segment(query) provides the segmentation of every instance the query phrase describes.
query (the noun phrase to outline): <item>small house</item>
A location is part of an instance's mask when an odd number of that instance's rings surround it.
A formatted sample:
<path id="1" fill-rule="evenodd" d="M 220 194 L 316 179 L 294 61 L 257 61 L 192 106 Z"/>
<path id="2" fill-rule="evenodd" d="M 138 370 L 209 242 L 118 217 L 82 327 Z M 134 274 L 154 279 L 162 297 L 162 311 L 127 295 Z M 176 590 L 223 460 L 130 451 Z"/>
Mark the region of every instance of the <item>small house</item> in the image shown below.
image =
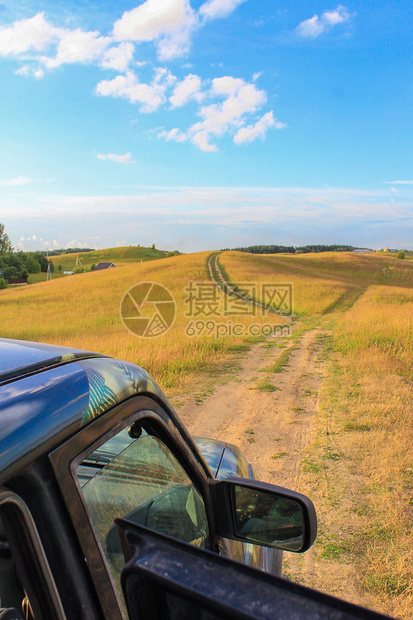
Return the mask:
<path id="1" fill-rule="evenodd" d="M 116 267 L 116 266 L 114 263 L 110 262 L 101 262 L 95 267 L 94 271 L 101 270 L 103 270 Z"/>

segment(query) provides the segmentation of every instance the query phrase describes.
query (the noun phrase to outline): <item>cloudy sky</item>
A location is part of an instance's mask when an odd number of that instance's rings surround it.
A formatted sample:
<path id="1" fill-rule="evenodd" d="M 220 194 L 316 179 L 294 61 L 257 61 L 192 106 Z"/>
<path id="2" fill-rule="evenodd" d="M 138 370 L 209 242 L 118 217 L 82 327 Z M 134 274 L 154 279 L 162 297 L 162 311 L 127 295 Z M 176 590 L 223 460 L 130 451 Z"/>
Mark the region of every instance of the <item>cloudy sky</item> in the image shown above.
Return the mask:
<path id="1" fill-rule="evenodd" d="M 103 247 L 137 244 L 187 251 L 263 243 L 347 243 L 370 247 L 413 247 L 413 210 L 412 105 L 413 101 L 412 10 L 408 1 L 346 2 L 282 0 L 61 0 L 3 0 L 0 4 L 0 221 L 4 223 L 14 245 L 23 249 L 72 246 Z"/>

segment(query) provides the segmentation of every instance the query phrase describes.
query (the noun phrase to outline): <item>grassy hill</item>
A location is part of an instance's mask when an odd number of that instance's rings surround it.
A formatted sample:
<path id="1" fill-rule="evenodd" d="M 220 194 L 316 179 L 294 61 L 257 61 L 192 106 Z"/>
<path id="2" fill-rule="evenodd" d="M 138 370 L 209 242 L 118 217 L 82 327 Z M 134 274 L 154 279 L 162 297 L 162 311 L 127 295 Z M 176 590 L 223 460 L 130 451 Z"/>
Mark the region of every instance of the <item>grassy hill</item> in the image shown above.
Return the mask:
<path id="1" fill-rule="evenodd" d="M 243 282 L 290 282 L 294 283 L 295 309 L 301 316 L 303 323 L 319 329 L 319 340 L 324 349 L 319 364 L 324 364 L 323 379 L 311 432 L 312 440 L 302 453 L 301 490 L 313 498 L 320 518 L 320 530 L 314 553 L 315 569 L 343 571 L 349 566 L 352 574 L 356 575 L 360 589 L 370 596 L 375 608 L 393 616 L 407 619 L 412 617 L 413 601 L 412 567 L 413 563 L 413 538 L 411 525 L 413 516 L 413 427 L 411 409 L 413 398 L 413 262 L 386 255 L 335 254 L 287 256 L 254 256 L 230 252 L 222 255 L 221 262 L 229 279 L 235 284 Z M 304 558 L 300 576 L 305 584 L 308 576 Z"/>
<path id="2" fill-rule="evenodd" d="M 286 254 L 258 255 L 231 251 L 221 255 L 220 262 L 226 273 L 229 280 L 236 284 L 240 282 L 288 282 L 294 285 L 294 308 L 296 313 L 309 316 L 329 313 L 336 309 L 347 310 L 370 285 L 413 287 L 413 266 L 412 262 L 381 254 L 364 255 L 336 252 L 315 254 L 291 255 Z"/>
<path id="3" fill-rule="evenodd" d="M 176 384 L 186 374 L 197 370 L 229 347 L 241 345 L 246 339 L 242 336 L 209 337 L 204 333 L 199 337 L 190 338 L 184 333 L 189 320 L 185 315 L 187 294 L 185 289 L 190 281 L 209 281 L 206 264 L 209 252 L 163 258 L 163 252 L 146 248 L 131 247 L 111 249 L 81 254 L 84 268 L 98 261 L 113 261 L 123 268 L 56 278 L 49 282 L 40 282 L 34 287 L 0 290 L 0 314 L 1 336 L 41 341 L 94 350 L 142 364 L 165 386 Z M 257 255 L 226 251 L 219 260 L 232 282 L 292 282 L 294 286 L 295 310 L 299 315 L 312 319 L 322 316 L 329 316 L 353 307 L 358 298 L 362 299 L 365 292 L 373 290 L 374 285 L 385 285 L 391 292 L 391 285 L 401 286 L 407 292 L 413 285 L 413 263 L 389 257 L 362 256 L 353 254 Z M 119 307 L 122 297 L 132 285 L 147 281 L 159 282 L 169 288 L 177 301 L 178 317 L 174 325 L 166 335 L 158 339 L 138 339 L 127 332 L 120 320 Z M 69 269 L 74 266 L 75 255 L 54 256 L 53 261 Z M 257 317 L 239 317 L 240 322 L 251 325 Z M 393 301 L 387 325 L 398 308 Z M 272 323 L 282 322 L 279 317 L 272 315 Z M 349 335 L 357 328 L 348 326 Z M 218 322 L 226 319 L 218 317 Z"/>
<path id="4" fill-rule="evenodd" d="M 243 337 L 229 336 L 218 340 L 203 334 L 199 337 L 188 337 L 185 332 L 189 320 L 185 315 L 187 293 L 185 289 L 190 281 L 207 281 L 206 260 L 209 252 L 189 255 L 182 255 L 156 260 L 124 264 L 121 268 L 80 274 L 38 283 L 36 286 L 0 291 L 0 314 L 1 336 L 52 343 L 97 351 L 140 364 L 148 370 L 164 388 L 178 384 L 185 376 L 222 360 L 230 347 L 238 347 L 243 341 Z M 177 306 L 177 318 L 171 329 L 162 337 L 150 339 L 139 339 L 128 332 L 122 324 L 119 311 L 121 300 L 128 289 L 136 284 L 148 281 L 155 282 L 166 286 L 174 296 Z M 246 317 L 246 321 L 252 323 L 255 317 Z M 280 322 L 279 317 L 274 317 L 275 322 Z"/>
<path id="5" fill-rule="evenodd" d="M 148 261 L 167 257 L 168 252 L 151 248 L 132 246 L 125 246 L 92 251 L 93 252 L 83 252 L 57 255 L 50 257 L 56 269 L 59 264 L 62 265 L 62 270 L 73 270 L 76 264 L 77 257 L 79 258 L 83 267 L 88 271 L 93 263 L 96 265 L 100 262 L 112 262 L 118 265 L 137 262 Z"/>

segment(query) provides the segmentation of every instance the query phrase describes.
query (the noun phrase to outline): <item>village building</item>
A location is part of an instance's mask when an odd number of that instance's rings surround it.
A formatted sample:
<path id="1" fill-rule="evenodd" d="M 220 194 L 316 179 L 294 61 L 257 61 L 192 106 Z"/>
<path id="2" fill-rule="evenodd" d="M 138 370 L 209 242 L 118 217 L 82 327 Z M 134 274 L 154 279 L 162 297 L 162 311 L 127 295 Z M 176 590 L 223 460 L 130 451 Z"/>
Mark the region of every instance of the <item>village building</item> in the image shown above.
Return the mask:
<path id="1" fill-rule="evenodd" d="M 95 267 L 94 271 L 107 269 L 116 267 L 116 265 L 114 263 L 110 262 L 101 262 Z"/>

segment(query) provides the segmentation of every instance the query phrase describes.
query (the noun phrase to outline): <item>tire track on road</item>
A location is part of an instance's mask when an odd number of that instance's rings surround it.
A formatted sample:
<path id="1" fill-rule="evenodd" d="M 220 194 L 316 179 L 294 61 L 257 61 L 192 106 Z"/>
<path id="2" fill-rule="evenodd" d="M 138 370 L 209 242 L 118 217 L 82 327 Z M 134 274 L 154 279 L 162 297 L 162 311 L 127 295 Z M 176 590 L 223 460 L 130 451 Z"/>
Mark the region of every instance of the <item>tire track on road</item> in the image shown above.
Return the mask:
<path id="1" fill-rule="evenodd" d="M 245 293 L 240 290 L 232 283 L 226 279 L 219 263 L 219 257 L 223 252 L 217 252 L 209 255 L 207 262 L 208 272 L 211 279 L 225 294 L 236 297 L 247 303 L 251 304 L 259 308 L 264 309 L 272 314 L 276 314 L 283 317 L 286 322 L 292 322 L 292 317 L 285 313 L 277 311 L 273 306 L 260 302 L 250 297 Z"/>

